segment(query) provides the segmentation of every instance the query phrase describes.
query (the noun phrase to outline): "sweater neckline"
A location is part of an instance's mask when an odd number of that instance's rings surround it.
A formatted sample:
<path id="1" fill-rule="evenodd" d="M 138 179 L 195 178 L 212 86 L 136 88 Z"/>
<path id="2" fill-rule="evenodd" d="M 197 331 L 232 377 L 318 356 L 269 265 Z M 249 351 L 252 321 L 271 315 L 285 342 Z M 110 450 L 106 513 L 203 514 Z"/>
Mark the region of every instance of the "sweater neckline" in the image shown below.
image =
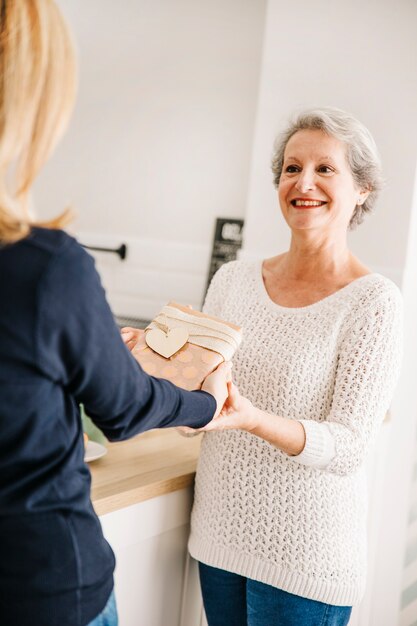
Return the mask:
<path id="1" fill-rule="evenodd" d="M 264 259 L 256 263 L 256 285 L 264 303 L 273 309 L 291 313 L 309 311 L 320 307 L 332 300 L 336 299 L 347 292 L 359 283 L 371 278 L 375 278 L 378 274 L 374 272 L 371 272 L 355 279 L 343 287 L 313 303 L 302 307 L 287 307 L 274 302 L 268 293 L 263 278 L 262 271 Z"/>

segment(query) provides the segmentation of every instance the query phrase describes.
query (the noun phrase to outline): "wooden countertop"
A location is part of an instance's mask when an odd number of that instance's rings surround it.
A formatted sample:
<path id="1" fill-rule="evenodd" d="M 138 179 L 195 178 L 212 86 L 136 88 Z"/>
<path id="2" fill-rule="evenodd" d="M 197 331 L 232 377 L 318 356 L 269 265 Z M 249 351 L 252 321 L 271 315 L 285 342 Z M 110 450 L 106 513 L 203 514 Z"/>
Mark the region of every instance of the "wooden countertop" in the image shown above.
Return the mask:
<path id="1" fill-rule="evenodd" d="M 92 501 L 97 514 L 102 515 L 166 493 L 187 487 L 193 483 L 201 440 L 201 436 L 190 438 L 183 437 L 177 433 L 175 429 L 162 429 L 148 432 L 124 442 L 107 444 L 108 452 L 104 457 L 89 464 L 92 476 Z"/>

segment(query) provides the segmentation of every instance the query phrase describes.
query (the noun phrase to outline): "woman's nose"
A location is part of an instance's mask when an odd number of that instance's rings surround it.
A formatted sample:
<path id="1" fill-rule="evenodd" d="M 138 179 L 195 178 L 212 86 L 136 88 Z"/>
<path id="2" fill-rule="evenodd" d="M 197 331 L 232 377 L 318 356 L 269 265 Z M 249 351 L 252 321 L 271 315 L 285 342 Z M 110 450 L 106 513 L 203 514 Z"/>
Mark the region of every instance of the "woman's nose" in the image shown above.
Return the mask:
<path id="1" fill-rule="evenodd" d="M 315 189 L 315 178 L 314 173 L 307 170 L 303 170 L 297 178 L 296 189 L 302 193 L 306 193 L 306 192 Z"/>

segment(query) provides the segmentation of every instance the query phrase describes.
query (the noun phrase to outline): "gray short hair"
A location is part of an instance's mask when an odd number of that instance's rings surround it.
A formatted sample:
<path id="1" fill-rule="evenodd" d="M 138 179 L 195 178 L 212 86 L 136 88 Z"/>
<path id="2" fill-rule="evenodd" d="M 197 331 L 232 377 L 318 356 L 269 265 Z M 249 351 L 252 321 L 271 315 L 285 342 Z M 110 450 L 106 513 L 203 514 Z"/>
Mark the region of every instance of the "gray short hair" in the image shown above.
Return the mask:
<path id="1" fill-rule="evenodd" d="M 348 227 L 352 229 L 362 222 L 366 214 L 372 211 L 379 192 L 383 184 L 380 159 L 374 139 L 366 127 L 349 113 L 336 108 L 324 107 L 326 108 L 311 109 L 301 112 L 296 118 L 278 138 L 275 143 L 272 161 L 272 169 L 274 176 L 274 183 L 277 188 L 282 172 L 285 148 L 291 137 L 300 130 L 321 130 L 327 134 L 343 142 L 346 146 L 347 159 L 354 180 L 360 189 L 369 189 L 370 193 L 363 205 L 356 205 Z"/>

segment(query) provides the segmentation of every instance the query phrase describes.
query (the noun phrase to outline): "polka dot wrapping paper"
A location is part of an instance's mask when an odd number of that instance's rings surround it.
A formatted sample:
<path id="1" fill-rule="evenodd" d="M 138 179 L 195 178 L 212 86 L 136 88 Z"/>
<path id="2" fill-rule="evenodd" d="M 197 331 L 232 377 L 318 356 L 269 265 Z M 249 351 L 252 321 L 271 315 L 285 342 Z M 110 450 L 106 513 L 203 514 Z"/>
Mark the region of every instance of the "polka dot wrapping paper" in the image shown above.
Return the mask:
<path id="1" fill-rule="evenodd" d="M 230 360 L 241 341 L 241 329 L 237 326 L 183 306 L 176 303 L 170 302 L 150 324 L 131 352 L 134 357 L 148 374 L 169 380 L 181 388 L 188 390 L 199 390 L 206 376 L 216 369 L 219 364 L 226 360 Z M 170 336 L 176 333 L 183 336 L 182 345 L 173 345 L 174 352 L 168 356 L 163 356 L 159 351 L 166 354 L 171 351 L 164 346 L 169 343 Z M 149 341 L 155 331 L 160 335 L 157 342 Z M 178 329 L 183 329 L 182 333 L 178 333 Z"/>

